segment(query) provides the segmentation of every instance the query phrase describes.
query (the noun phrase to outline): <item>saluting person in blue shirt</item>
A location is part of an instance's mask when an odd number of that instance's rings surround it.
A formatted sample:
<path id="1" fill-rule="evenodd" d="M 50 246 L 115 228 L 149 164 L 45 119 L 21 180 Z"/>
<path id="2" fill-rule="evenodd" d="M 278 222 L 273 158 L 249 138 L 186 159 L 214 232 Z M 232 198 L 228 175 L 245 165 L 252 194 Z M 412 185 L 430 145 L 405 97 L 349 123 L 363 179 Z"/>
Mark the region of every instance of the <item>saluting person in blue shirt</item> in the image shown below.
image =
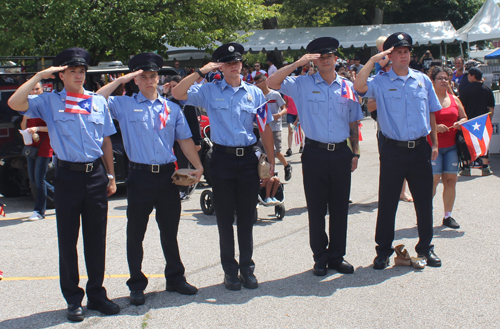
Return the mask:
<path id="1" fill-rule="evenodd" d="M 159 227 L 162 247 L 166 261 L 165 274 L 167 291 L 175 291 L 181 294 L 190 295 L 197 293 L 197 288 L 187 283 L 184 275 L 185 269 L 180 259 L 177 238 L 181 209 L 178 187 L 174 184 L 171 177 L 175 170 L 176 158 L 172 151 L 174 142 L 178 141 L 183 152 L 196 169 L 191 172 L 199 179 L 204 171 L 191 136 L 191 132 L 181 108 L 176 104 L 159 96 L 157 90 L 159 79 L 158 72 L 163 65 L 163 59 L 159 55 L 152 53 L 142 53 L 133 57 L 128 64 L 132 73 L 126 75 L 101 88 L 98 93 L 108 98 L 110 111 L 114 118 L 119 121 L 125 148 L 129 161 L 129 173 L 127 181 L 127 259 L 129 264 L 130 278 L 126 283 L 131 291 L 130 302 L 134 305 L 141 305 L 145 303 L 144 291 L 149 280 L 141 271 L 143 255 L 143 248 L 142 244 L 151 212 L 156 207 L 156 219 Z M 120 84 L 129 82 L 133 78 L 140 91 L 132 96 L 109 96 Z"/>
<path id="2" fill-rule="evenodd" d="M 295 101 L 302 128 L 306 137 L 302 160 L 304 188 L 309 216 L 310 245 L 313 253 L 314 261 L 313 274 L 319 276 L 327 275 L 327 267 L 342 273 L 349 274 L 354 272 L 354 267 L 345 260 L 348 210 L 351 180 L 351 172 L 357 168 L 359 153 L 358 143 L 359 139 L 358 120 L 363 118 L 360 106 L 352 88 L 352 83 L 336 74 L 335 65 L 337 58 L 335 53 L 339 45 L 338 39 L 329 37 L 323 37 L 311 41 L 306 48 L 309 53 L 294 63 L 284 67 L 267 79 L 268 86 L 292 97 Z M 319 68 L 317 73 L 294 78 L 289 76 L 295 69 L 311 61 Z M 329 237 L 325 230 L 325 217 L 329 208 Z M 347 145 L 347 139 L 350 140 L 352 151 Z"/>
<path id="3" fill-rule="evenodd" d="M 376 234 L 375 238 L 377 255 L 374 261 L 374 269 L 385 269 L 389 264 L 389 258 L 393 252 L 392 243 L 394 239 L 395 219 L 401 188 L 406 177 L 413 198 L 417 216 L 417 223 L 420 240 L 415 248 L 419 256 L 426 258 L 428 266 L 441 267 L 441 261 L 435 254 L 432 242 L 433 232 L 432 201 L 433 193 L 433 178 L 431 160 L 435 160 L 438 154 L 438 145 L 434 112 L 439 111 L 441 107 L 431 81 L 427 75 L 409 68 L 412 40 L 411 36 L 400 31 L 388 37 L 383 46 L 384 51 L 372 57 L 358 75 L 354 84 L 355 89 L 363 96 L 376 99 L 378 120 L 382 135 L 380 139 L 380 178 L 379 199 Z M 374 64 L 387 55 L 393 64 L 391 71 L 376 76 L 369 80 L 367 79 Z M 432 145 L 432 149 L 425 137 L 430 134 Z"/>
<path id="4" fill-rule="evenodd" d="M 228 290 L 240 290 L 242 281 L 245 288 L 254 289 L 259 286 L 254 273 L 255 264 L 252 259 L 253 247 L 252 231 L 260 182 L 257 168 L 258 160 L 252 147 L 257 143 L 257 138 L 253 132 L 253 124 L 256 119 L 257 109 L 267 102 L 260 89 L 243 81 L 240 77 L 244 47 L 236 43 L 229 43 L 219 47 L 213 54 L 213 61 L 181 81 L 172 91 L 172 95 L 179 100 L 186 100 L 188 105 L 200 106 L 206 109 L 210 120 L 211 139 L 214 143 L 212 158 L 210 166 L 212 179 L 213 199 L 220 239 L 221 261 L 225 274 L 224 283 Z M 271 166 L 271 174 L 274 173 L 274 146 L 271 128 L 266 124 L 265 129 L 261 134 L 262 141 Z M 220 69 L 224 75 L 224 80 L 191 87 L 195 80 L 214 69 Z M 240 256 L 239 264 L 235 259 L 233 223 L 235 211 L 237 218 L 237 227 Z M 267 123 L 273 120 L 271 112 L 267 109 Z"/>
<path id="5" fill-rule="evenodd" d="M 86 290 L 88 301 L 87 308 L 106 314 L 117 314 L 120 310 L 119 306 L 107 298 L 105 289 L 102 285 L 104 280 L 108 196 L 116 192 L 113 162 L 112 145 L 109 136 L 116 132 L 110 116 L 105 98 L 85 90 L 83 86 L 90 59 L 89 52 L 80 48 L 71 48 L 63 51 L 54 58 L 52 67 L 38 73 L 19 88 L 11 97 L 8 103 L 11 108 L 33 118 L 40 118 L 46 121 L 52 147 L 58 158 L 57 162 L 54 189 L 59 250 L 60 272 L 60 282 L 62 293 L 68 304 L 67 318 L 72 321 L 83 321 L 84 314 L 81 304 L 85 291 L 79 287 L 78 257 L 76 247 L 81 221 L 88 280 Z M 28 98 L 29 92 L 42 79 L 55 78 L 56 73 L 63 82 L 65 88 L 60 92 L 46 93 Z"/>

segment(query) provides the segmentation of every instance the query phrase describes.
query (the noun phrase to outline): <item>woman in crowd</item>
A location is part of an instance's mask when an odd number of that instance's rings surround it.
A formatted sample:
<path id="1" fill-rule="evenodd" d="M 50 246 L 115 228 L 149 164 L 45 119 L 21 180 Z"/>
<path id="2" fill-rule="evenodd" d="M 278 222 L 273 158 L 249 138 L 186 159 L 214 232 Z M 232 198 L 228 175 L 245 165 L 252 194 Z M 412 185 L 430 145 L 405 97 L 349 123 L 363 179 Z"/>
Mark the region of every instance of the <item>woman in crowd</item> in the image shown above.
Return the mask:
<path id="1" fill-rule="evenodd" d="M 443 225 L 456 229 L 461 227 L 452 216 L 452 211 L 455 199 L 458 168 L 458 162 L 457 148 L 455 140 L 457 129 L 461 129 L 460 124 L 468 119 L 460 100 L 449 91 L 452 72 L 440 67 L 434 67 L 431 73 L 431 79 L 443 110 L 435 112 L 438 136 L 439 155 L 435 161 L 432 161 L 432 165 L 434 177 L 434 196 L 440 180 L 443 182 L 443 196 L 444 210 Z"/>

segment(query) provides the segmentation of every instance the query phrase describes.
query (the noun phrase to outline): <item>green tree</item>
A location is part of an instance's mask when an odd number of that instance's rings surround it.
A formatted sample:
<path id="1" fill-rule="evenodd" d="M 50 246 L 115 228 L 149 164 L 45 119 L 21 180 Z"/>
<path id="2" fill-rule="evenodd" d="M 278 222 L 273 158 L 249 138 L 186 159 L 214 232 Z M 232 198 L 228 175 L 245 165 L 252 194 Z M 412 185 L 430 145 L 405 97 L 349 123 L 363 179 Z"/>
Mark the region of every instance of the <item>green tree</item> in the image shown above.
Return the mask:
<path id="1" fill-rule="evenodd" d="M 118 1 L 92 0 L 3 0 L 0 16 L 0 55 L 8 56 L 19 55 L 53 55 L 66 48 L 77 46 L 87 49 L 91 53 L 93 64 L 106 59 L 127 60 L 129 56 L 140 52 L 156 51 L 164 56 L 167 49 L 165 43 L 178 47 L 189 45 L 200 48 L 213 48 L 215 39 L 223 42 L 241 37 L 235 33 L 239 30 L 247 30 L 253 22 L 276 16 L 277 6 L 264 6 L 262 0 L 233 0 L 229 1 L 207 0 L 122 0 Z"/>

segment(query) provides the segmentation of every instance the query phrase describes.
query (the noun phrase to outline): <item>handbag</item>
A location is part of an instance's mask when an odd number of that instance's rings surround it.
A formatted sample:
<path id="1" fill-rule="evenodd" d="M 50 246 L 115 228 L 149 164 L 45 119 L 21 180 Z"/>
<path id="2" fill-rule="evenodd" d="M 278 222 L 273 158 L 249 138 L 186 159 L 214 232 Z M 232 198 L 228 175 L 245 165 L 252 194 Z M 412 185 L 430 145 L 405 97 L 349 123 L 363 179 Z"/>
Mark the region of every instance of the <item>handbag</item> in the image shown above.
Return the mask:
<path id="1" fill-rule="evenodd" d="M 470 152 L 469 151 L 465 140 L 463 134 L 461 130 L 458 130 L 455 137 L 457 147 L 457 151 L 460 163 L 461 163 L 461 167 L 463 167 L 463 164 L 470 162 L 471 158 Z"/>
<path id="2" fill-rule="evenodd" d="M 39 147 L 42 143 L 44 141 L 45 137 L 44 137 L 40 143 L 38 147 L 25 145 L 23 148 L 22 153 L 24 156 L 35 159 L 37 157 L 38 153 Z"/>

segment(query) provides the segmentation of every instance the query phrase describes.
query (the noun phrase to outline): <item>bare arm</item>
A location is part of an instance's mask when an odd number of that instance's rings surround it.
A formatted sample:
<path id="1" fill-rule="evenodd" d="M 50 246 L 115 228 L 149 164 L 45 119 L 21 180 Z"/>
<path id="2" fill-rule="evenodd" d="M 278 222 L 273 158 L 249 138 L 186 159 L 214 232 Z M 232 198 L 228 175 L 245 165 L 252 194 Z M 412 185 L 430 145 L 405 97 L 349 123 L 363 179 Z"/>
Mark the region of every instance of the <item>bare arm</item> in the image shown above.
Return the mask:
<path id="1" fill-rule="evenodd" d="M 437 157 L 439 152 L 438 147 L 437 131 L 435 115 L 433 112 L 430 115 L 431 131 L 430 136 L 432 144 L 432 149 L 431 160 L 434 161 Z"/>
<path id="2" fill-rule="evenodd" d="M 349 123 L 350 131 L 350 135 L 349 139 L 351 146 L 352 152 L 359 155 L 359 128 L 358 121 L 354 121 Z M 351 172 L 355 171 L 357 167 L 359 158 L 355 156 L 355 157 L 352 158 L 351 167 Z"/>
<path id="3" fill-rule="evenodd" d="M 22 112 L 27 111 L 29 107 L 28 98 L 32 89 L 43 79 L 55 78 L 54 74 L 61 71 L 66 70 L 67 66 L 61 67 L 50 67 L 44 70 L 39 72 L 29 80 L 19 87 L 13 95 L 8 99 L 8 104 L 13 110 Z"/>
<path id="4" fill-rule="evenodd" d="M 112 142 L 109 136 L 103 138 L 102 151 L 103 151 L 102 160 L 108 174 L 115 176 L 113 158 Z M 113 195 L 116 191 L 116 178 L 113 178 L 110 182 L 107 188 L 108 196 Z"/>
<path id="5" fill-rule="evenodd" d="M 27 127 L 27 120 L 30 118 L 26 116 L 23 116 L 23 118 L 21 124 L 20 123 L 21 130 L 25 130 Z"/>
<path id="6" fill-rule="evenodd" d="M 270 176 L 274 176 L 275 159 L 274 154 L 274 142 L 272 130 L 268 123 L 266 124 L 264 132 L 261 132 L 261 138 L 268 160 L 270 164 Z"/>
<path id="7" fill-rule="evenodd" d="M 172 95 L 175 99 L 180 100 L 187 100 L 187 93 L 189 89 L 200 76 L 198 73 L 194 72 L 180 81 L 172 90 Z M 200 70 L 202 74 L 206 74 L 216 68 L 220 68 L 224 63 L 220 63 L 210 62 L 201 68 Z"/>
<path id="8" fill-rule="evenodd" d="M 361 94 L 365 94 L 368 90 L 367 80 L 376 62 L 380 61 L 384 57 L 392 52 L 393 48 L 391 48 L 385 51 L 372 56 L 357 75 L 355 80 L 353 84 L 354 88 L 357 92 Z"/>
<path id="9" fill-rule="evenodd" d="M 196 168 L 189 174 L 195 175 L 198 181 L 200 180 L 202 175 L 204 171 L 203 167 L 194 143 L 192 138 L 187 138 L 189 139 L 177 140 L 184 154 L 191 163 Z"/>
<path id="10" fill-rule="evenodd" d="M 468 119 L 463 106 L 461 102 L 458 97 L 454 96 L 451 97 L 455 97 L 454 98 L 459 110 L 458 121 L 453 124 L 455 125 L 451 126 L 456 129 L 461 129 L 461 128 L 460 124 L 468 120 Z"/>
<path id="11" fill-rule="evenodd" d="M 281 84 L 287 76 L 291 74 L 295 69 L 306 64 L 307 63 L 312 60 L 318 59 L 322 55 L 318 54 L 306 54 L 299 59 L 295 62 L 289 65 L 285 66 L 277 71 L 270 77 L 266 80 L 266 84 L 271 88 L 276 90 L 281 88 Z"/>
<path id="12" fill-rule="evenodd" d="M 136 76 L 141 74 L 144 70 L 140 70 L 136 71 L 120 77 L 109 83 L 100 88 L 96 93 L 103 96 L 107 99 L 120 84 L 129 82 L 131 80 Z"/>
<path id="13" fill-rule="evenodd" d="M 489 117 L 490 115 L 490 120 L 492 120 L 494 113 L 494 107 L 489 107 L 489 113 L 490 111 Z"/>
<path id="14" fill-rule="evenodd" d="M 286 105 L 283 105 L 280 107 L 281 111 L 277 112 L 279 113 L 273 114 L 273 118 L 276 120 L 280 118 L 287 113 L 287 110 Z"/>

